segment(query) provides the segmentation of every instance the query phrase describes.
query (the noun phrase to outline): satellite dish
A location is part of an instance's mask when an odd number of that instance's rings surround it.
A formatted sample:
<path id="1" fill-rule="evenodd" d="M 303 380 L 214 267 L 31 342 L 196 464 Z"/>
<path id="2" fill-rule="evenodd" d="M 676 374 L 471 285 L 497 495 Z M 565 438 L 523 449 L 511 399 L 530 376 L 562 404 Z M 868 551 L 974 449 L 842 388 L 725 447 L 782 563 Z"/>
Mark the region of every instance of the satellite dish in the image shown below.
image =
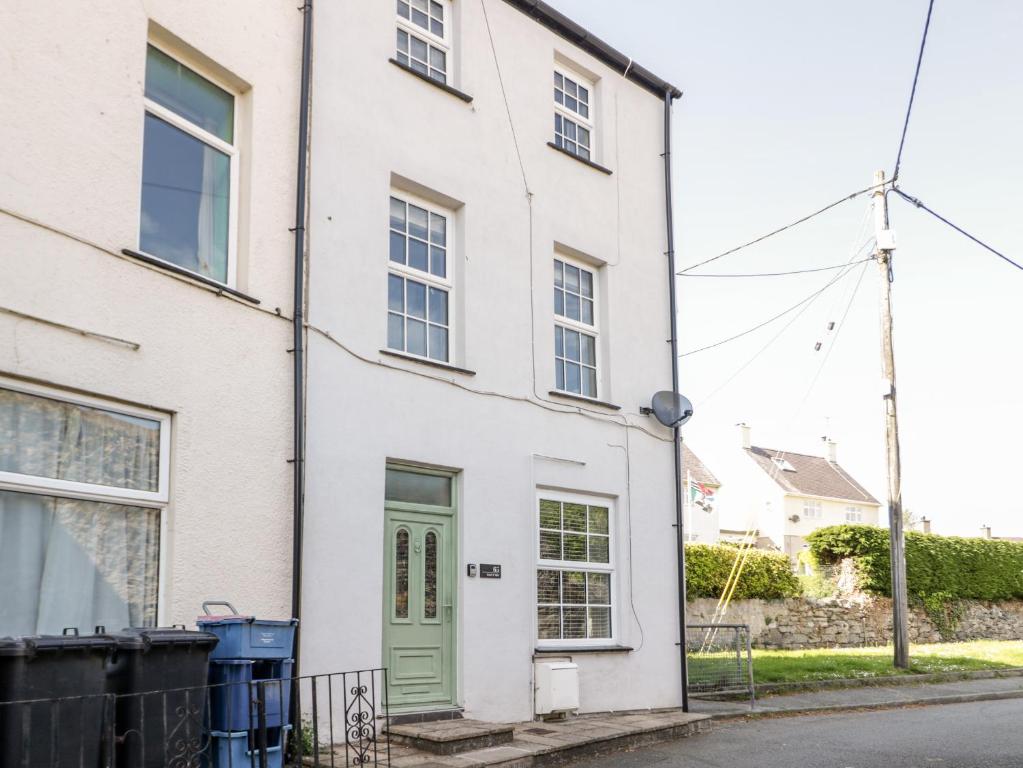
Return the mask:
<path id="1" fill-rule="evenodd" d="M 653 413 L 659 422 L 666 427 L 676 427 L 685 424 L 693 414 L 693 406 L 687 398 L 671 391 L 659 391 L 653 396 L 651 404 Z"/>

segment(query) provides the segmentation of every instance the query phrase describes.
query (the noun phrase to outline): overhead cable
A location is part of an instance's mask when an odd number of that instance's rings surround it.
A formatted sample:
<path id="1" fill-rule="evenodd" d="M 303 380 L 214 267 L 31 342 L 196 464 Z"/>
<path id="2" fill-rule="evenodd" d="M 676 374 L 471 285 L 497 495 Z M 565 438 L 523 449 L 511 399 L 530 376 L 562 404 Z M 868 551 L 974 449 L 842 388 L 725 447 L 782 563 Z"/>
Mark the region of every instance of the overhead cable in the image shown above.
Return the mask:
<path id="1" fill-rule="evenodd" d="M 682 353 L 678 357 L 685 357 L 720 346 L 743 337 L 760 329 L 770 324 L 801 307 L 805 304 L 813 300 L 850 273 L 850 269 L 841 272 L 822 287 L 788 308 L 766 320 L 742 332 L 702 347 Z"/>
<path id="2" fill-rule="evenodd" d="M 702 406 L 727 386 L 772 346 L 816 301 L 816 297 L 807 303 L 796 313 L 757 352 L 711 392 L 698 400 L 697 404 Z M 864 261 L 873 260 L 873 256 L 866 260 L 855 261 L 874 241 L 872 237 L 862 240 L 866 235 L 871 219 L 871 209 L 868 205 L 864 211 L 864 215 L 849 250 L 849 256 L 846 262 L 840 266 L 850 268 Z M 832 309 L 829 315 L 837 308 L 837 303 Z"/>
<path id="3" fill-rule="evenodd" d="M 934 0 L 930 0 L 918 55 L 915 72 L 903 127 L 897 156 L 891 180 L 893 184 L 898 180 L 902 156 L 915 97 L 918 82 L 933 8 Z"/>
<path id="4" fill-rule="evenodd" d="M 838 338 L 849 314 L 868 267 L 864 265 L 849 297 L 848 302 L 830 343 L 797 409 L 797 415 L 809 398 L 829 358 L 837 343 Z"/>
<path id="5" fill-rule="evenodd" d="M 701 277 L 708 278 L 751 278 L 784 276 L 804 274 L 843 269 L 858 264 L 873 260 L 873 256 L 857 261 L 852 264 L 848 262 L 829 266 L 794 270 L 777 272 L 747 273 L 695 274 L 691 273 L 681 274 L 678 276 L 689 278 Z"/>
<path id="6" fill-rule="evenodd" d="M 718 255 L 692 265 L 676 273 L 681 276 L 699 267 L 707 264 L 756 244 L 810 220 L 842 204 L 874 190 L 883 184 L 870 186 L 852 193 L 833 202 L 816 211 L 793 222 L 748 242 L 730 249 Z"/>
<path id="7" fill-rule="evenodd" d="M 927 212 L 939 220 L 979 245 L 1018 269 L 1023 270 L 1023 266 L 950 221 L 927 206 L 920 200 L 905 193 L 901 190 L 893 187 L 893 191 L 905 200 L 918 208 Z"/>

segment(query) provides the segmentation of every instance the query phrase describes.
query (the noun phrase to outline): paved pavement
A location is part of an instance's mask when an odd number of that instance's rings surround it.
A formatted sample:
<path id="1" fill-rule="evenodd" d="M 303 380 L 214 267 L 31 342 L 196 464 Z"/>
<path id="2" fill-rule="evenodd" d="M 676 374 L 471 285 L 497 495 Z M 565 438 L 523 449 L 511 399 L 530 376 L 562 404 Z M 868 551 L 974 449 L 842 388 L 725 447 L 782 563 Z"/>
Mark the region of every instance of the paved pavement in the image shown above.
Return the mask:
<path id="1" fill-rule="evenodd" d="M 897 709 L 726 721 L 717 723 L 712 730 L 697 737 L 575 763 L 578 768 L 770 768 L 1020 768 L 1023 764 L 1023 699 L 930 706 L 910 706 Z"/>
<path id="2" fill-rule="evenodd" d="M 754 712 L 764 714 L 791 711 L 824 710 L 829 708 L 868 707 L 880 707 L 911 703 L 938 703 L 1018 696 L 1023 697 L 1023 677 L 1007 677 L 1003 678 L 975 679 L 915 685 L 865 686 L 842 689 L 833 689 L 764 696 L 758 699 Z M 711 701 L 692 699 L 691 711 L 715 716 L 742 715 L 751 712 L 748 701 Z M 1018 765 L 1023 766 L 1023 754 Z"/>

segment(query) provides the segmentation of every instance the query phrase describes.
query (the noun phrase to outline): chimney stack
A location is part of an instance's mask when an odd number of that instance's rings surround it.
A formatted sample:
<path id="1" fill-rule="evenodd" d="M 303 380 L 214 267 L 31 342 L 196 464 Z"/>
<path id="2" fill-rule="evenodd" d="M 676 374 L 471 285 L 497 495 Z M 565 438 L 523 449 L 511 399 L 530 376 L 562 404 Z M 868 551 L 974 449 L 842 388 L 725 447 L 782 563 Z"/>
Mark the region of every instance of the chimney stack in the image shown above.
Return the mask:
<path id="1" fill-rule="evenodd" d="M 920 520 L 922 533 L 927 534 L 931 534 L 931 520 L 925 517 Z"/>
<path id="2" fill-rule="evenodd" d="M 992 530 L 990 526 L 985 524 L 986 525 L 981 526 L 981 532 L 982 538 L 988 539 L 992 539 Z"/>
<path id="3" fill-rule="evenodd" d="M 828 462 L 832 464 L 837 464 L 837 442 L 826 436 L 823 439 L 826 447 L 825 456 Z"/>
<path id="4" fill-rule="evenodd" d="M 740 430 L 741 440 L 741 445 L 743 449 L 751 449 L 751 427 L 744 423 L 737 424 Z"/>

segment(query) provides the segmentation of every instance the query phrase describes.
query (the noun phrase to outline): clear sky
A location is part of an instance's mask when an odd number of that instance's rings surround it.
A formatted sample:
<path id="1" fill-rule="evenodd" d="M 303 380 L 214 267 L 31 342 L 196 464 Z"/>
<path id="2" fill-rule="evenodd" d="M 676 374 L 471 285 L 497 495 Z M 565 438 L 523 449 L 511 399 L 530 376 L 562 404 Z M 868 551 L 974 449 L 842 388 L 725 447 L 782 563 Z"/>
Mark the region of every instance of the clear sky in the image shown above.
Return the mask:
<path id="1" fill-rule="evenodd" d="M 692 0 L 549 0 L 556 8 L 686 93 L 674 110 L 677 248 L 682 267 L 752 239 L 871 184 L 874 170 L 892 171 L 927 8 L 926 0 L 864 0 L 854 3 L 801 0 L 696 2 Z M 932 519 L 935 532 L 977 535 L 985 522 L 999 535 L 1023 535 L 1023 434 L 1023 274 L 926 214 L 891 195 L 891 220 L 898 239 L 893 290 L 905 507 Z M 839 461 L 880 500 L 886 496 L 876 265 L 868 261 L 861 285 L 850 301 L 860 268 L 829 289 L 729 385 L 719 388 L 784 326 L 792 314 L 748 337 L 681 360 L 682 390 L 695 402 L 696 412 L 684 438 L 713 469 L 738 448 L 737 421 L 751 424 L 754 444 L 819 455 L 825 432 L 838 441 Z M 937 0 L 900 175 L 901 188 L 1014 259 L 1023 262 L 1023 45 L 1023 4 L 1015 0 Z M 681 350 L 695 349 L 754 326 L 812 293 L 838 273 L 752 279 L 680 278 Z M 870 203 L 865 195 L 796 229 L 696 271 L 720 273 L 774 271 L 844 263 L 869 237 L 862 225 Z M 840 336 L 826 331 L 828 321 L 838 322 L 849 307 Z"/>

